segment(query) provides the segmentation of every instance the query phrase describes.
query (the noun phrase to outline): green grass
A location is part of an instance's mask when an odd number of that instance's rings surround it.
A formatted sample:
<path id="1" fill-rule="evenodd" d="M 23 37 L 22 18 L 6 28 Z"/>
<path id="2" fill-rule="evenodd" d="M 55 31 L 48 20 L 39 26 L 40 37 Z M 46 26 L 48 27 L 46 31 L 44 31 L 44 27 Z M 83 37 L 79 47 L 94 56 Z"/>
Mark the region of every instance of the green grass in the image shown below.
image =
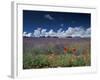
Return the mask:
<path id="1" fill-rule="evenodd" d="M 90 60 L 90 56 L 89 55 L 85 57 L 87 58 L 85 59 L 84 60 L 85 55 L 78 55 L 78 56 L 71 54 L 66 53 L 68 54 L 57 54 L 59 55 L 55 54 L 38 54 L 34 56 L 30 53 L 29 53 L 25 55 L 24 54 L 23 61 L 23 67 L 24 69 L 39 68 L 47 68 L 62 67 L 69 67 L 84 66 L 89 66 L 90 65 L 90 61 L 88 60 Z"/>

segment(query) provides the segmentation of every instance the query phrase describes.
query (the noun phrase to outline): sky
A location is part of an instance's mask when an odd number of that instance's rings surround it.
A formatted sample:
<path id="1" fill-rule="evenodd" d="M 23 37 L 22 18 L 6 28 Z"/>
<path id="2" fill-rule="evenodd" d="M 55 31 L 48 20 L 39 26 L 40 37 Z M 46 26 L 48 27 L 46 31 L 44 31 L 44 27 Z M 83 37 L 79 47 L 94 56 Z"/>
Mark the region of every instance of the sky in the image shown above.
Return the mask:
<path id="1" fill-rule="evenodd" d="M 90 31 L 91 23 L 91 14 L 87 13 L 76 13 L 72 12 L 74 13 L 70 12 L 71 13 L 67 12 L 59 12 L 43 11 L 35 11 L 27 10 L 23 10 L 23 36 L 32 37 L 39 37 L 43 36 L 47 37 L 49 36 L 64 37 L 70 36 L 75 37 L 77 36 L 82 37 L 90 37 L 90 35 L 91 29 Z"/>

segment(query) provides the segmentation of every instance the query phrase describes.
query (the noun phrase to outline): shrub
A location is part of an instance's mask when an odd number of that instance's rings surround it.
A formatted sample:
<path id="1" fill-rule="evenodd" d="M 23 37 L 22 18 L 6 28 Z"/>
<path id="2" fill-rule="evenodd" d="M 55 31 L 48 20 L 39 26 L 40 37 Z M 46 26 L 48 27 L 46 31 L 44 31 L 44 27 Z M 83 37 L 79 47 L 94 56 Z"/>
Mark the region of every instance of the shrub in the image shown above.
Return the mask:
<path id="1" fill-rule="evenodd" d="M 70 61 L 71 54 L 67 54 L 65 55 L 59 55 L 59 58 L 58 56 L 57 62 L 58 66 L 63 67 L 68 67 L 70 64 L 69 60 Z"/>
<path id="2" fill-rule="evenodd" d="M 83 57 L 81 56 L 79 56 L 75 58 L 72 62 L 72 66 L 85 66 L 86 65 Z"/>
<path id="3" fill-rule="evenodd" d="M 47 55 L 45 55 L 41 54 L 43 55 L 38 55 L 34 57 L 32 67 L 34 68 L 38 68 L 49 67 L 49 63 L 48 60 Z"/>
<path id="4" fill-rule="evenodd" d="M 23 54 L 23 67 L 24 69 L 28 69 L 32 68 L 33 60 L 32 54 L 28 53 L 27 54 Z"/>

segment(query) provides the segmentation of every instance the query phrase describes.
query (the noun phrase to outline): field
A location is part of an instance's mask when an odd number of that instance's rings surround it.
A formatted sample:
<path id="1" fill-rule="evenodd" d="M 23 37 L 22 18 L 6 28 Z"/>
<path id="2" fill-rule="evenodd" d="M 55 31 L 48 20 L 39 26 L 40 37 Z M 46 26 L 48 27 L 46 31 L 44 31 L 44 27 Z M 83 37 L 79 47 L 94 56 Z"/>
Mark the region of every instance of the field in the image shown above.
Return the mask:
<path id="1" fill-rule="evenodd" d="M 91 56 L 90 58 L 91 54 L 89 53 L 91 53 L 90 46 L 91 48 L 90 42 L 90 38 L 81 38 L 77 37 L 73 38 L 53 38 L 55 37 L 46 38 L 40 37 L 42 38 L 28 37 L 30 38 L 26 37 L 23 37 L 23 69 L 32 69 L 36 68 L 34 69 L 43 68 L 48 68 L 65 67 L 75 67 L 90 66 L 91 64 Z"/>

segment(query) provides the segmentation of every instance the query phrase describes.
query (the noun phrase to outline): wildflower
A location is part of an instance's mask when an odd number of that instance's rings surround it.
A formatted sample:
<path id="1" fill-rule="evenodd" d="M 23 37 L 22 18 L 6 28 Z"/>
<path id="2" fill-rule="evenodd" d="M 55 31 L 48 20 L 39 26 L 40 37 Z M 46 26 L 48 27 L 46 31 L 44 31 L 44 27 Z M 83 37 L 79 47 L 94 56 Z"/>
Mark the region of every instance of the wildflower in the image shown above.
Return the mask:
<path id="1" fill-rule="evenodd" d="M 72 51 L 73 54 L 76 54 L 76 48 L 73 48 Z"/>
<path id="2" fill-rule="evenodd" d="M 65 55 L 66 54 L 68 50 L 65 46 L 64 51 Z"/>
<path id="3" fill-rule="evenodd" d="M 65 53 L 67 50 L 66 46 L 64 49 Z"/>
<path id="4" fill-rule="evenodd" d="M 75 52 L 76 52 L 76 48 L 73 48 L 72 51 Z"/>

